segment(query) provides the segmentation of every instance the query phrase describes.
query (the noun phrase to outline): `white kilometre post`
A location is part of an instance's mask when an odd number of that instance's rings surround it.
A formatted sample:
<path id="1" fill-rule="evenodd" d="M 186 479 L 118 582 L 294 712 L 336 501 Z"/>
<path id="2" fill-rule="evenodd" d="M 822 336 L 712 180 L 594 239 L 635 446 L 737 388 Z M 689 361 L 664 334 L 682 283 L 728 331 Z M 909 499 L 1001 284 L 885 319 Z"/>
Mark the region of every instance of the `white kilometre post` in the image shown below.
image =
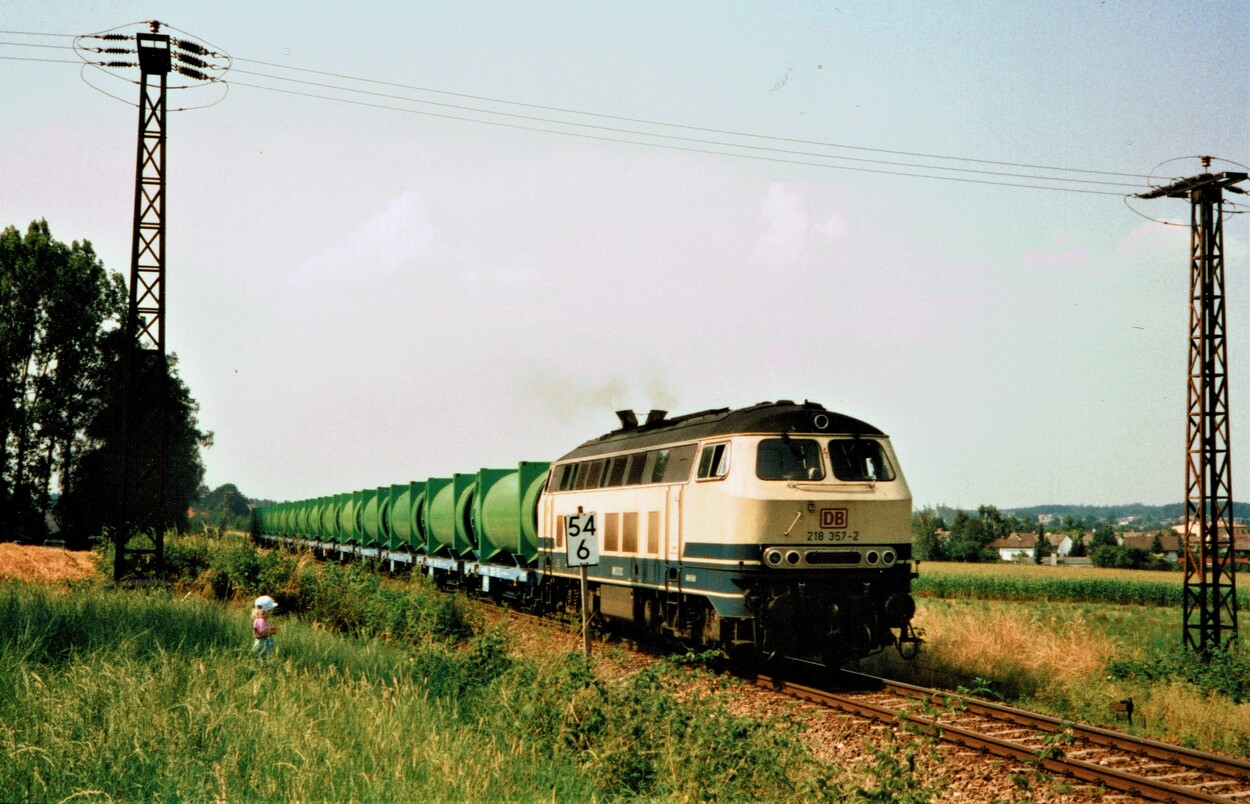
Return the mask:
<path id="1" fill-rule="evenodd" d="M 591 647 L 589 629 L 589 605 L 587 585 L 587 566 L 599 565 L 599 554 L 597 532 L 597 517 L 595 512 L 584 513 L 579 509 L 579 513 L 567 516 L 566 529 L 567 566 L 572 567 L 580 567 L 580 590 L 582 621 L 583 652 L 588 658 L 591 654 Z"/>

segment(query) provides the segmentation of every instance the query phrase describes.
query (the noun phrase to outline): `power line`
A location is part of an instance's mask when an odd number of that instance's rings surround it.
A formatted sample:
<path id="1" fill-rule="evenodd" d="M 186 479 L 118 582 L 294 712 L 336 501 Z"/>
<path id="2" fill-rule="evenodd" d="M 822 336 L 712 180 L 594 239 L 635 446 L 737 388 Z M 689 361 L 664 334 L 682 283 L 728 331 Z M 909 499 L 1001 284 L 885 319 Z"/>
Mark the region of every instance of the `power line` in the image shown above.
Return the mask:
<path id="1" fill-rule="evenodd" d="M 353 76 L 326 71 L 284 65 L 238 57 L 234 61 L 244 62 L 337 78 L 473 100 L 561 113 L 711 133 L 771 140 L 795 144 L 863 151 L 910 157 L 949 160 L 1010 167 L 1117 176 L 1140 179 L 1149 179 L 1147 175 L 1108 171 L 1061 167 L 904 151 L 783 137 L 657 121 L 647 119 L 583 111 L 560 107 L 528 103 Z M 344 91 L 359 91 L 343 87 Z M 295 80 L 273 76 L 282 80 Z"/>
<path id="2" fill-rule="evenodd" d="M 826 168 L 873 174 L 923 178 L 1017 188 L 1047 190 L 1119 197 L 1123 197 L 1124 193 L 1053 186 L 1035 185 L 946 176 L 938 176 L 907 172 L 854 167 L 843 165 L 729 152 L 597 135 L 578 132 L 567 132 L 492 120 L 483 120 L 453 115 L 315 94 L 230 80 L 230 85 L 257 89 L 315 99 L 444 119 L 540 133 L 554 134 L 591 140 L 629 144 L 694 153 L 698 153 L 777 163 Z M 936 166 L 932 169 L 945 169 Z"/>
<path id="3" fill-rule="evenodd" d="M 83 61 L 76 59 L 72 60 L 29 57 L 5 56 L 0 56 L 0 60 L 15 61 L 53 63 L 58 63 L 78 65 L 82 65 Z"/>
<path id="4" fill-rule="evenodd" d="M 52 49 L 60 49 L 73 50 L 73 45 L 50 45 L 31 43 L 14 42 L 0 41 L 0 46 L 7 46 Z"/>
<path id="5" fill-rule="evenodd" d="M 1138 174 L 934 154 L 783 137 L 601 113 L 468 94 L 244 58 L 224 57 L 230 60 L 361 83 L 584 118 L 752 140 L 967 164 L 1141 180 L 1136 182 L 1057 176 L 859 157 L 626 128 L 600 123 L 537 116 L 410 97 L 235 68 L 234 72 L 268 80 L 289 82 L 328 90 L 481 115 L 485 118 L 402 107 L 218 78 L 222 83 L 313 99 L 509 129 L 736 158 L 868 173 L 1011 187 L 1123 197 L 1125 192 L 1071 186 L 1078 185 L 1140 189 L 1151 177 Z M 71 35 L 0 30 L 0 34 L 77 38 Z M 8 60 L 83 64 L 79 61 L 0 56 Z M 85 64 L 106 68 L 122 65 L 86 60 Z M 914 170 L 967 174 L 962 176 L 938 175 Z M 58 47 L 62 46 L 0 42 L 19 46 Z M 861 165 L 874 165 L 905 170 L 870 168 Z"/>
<path id="6" fill-rule="evenodd" d="M 674 141 L 796 156 L 839 160 L 896 167 L 905 167 L 1043 181 L 1050 181 L 1131 188 L 1140 188 L 1140 183 L 1117 182 L 1098 180 L 1043 176 L 970 168 L 952 167 L 845 156 L 782 148 L 709 140 L 701 138 L 626 129 L 617 127 L 531 116 L 413 98 L 385 93 L 362 90 L 238 69 L 232 72 L 313 86 L 321 88 L 469 112 L 561 126 L 569 126 L 632 136 L 650 137 Z"/>
<path id="7" fill-rule="evenodd" d="M 33 36 L 56 37 L 74 39 L 77 35 L 69 34 L 65 34 L 41 32 L 16 31 L 8 30 L 0 30 L 0 35 L 14 35 Z"/>

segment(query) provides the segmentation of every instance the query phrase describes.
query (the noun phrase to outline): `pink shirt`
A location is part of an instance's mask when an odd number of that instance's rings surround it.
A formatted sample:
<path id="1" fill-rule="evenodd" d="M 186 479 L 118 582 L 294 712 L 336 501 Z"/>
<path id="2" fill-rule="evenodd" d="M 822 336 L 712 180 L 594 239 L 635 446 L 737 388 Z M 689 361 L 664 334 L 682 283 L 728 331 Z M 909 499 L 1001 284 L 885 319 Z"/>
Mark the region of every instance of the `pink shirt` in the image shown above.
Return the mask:
<path id="1" fill-rule="evenodd" d="M 255 638 L 262 639 L 271 636 L 271 628 L 267 620 L 264 616 L 260 616 L 253 619 L 253 630 Z"/>

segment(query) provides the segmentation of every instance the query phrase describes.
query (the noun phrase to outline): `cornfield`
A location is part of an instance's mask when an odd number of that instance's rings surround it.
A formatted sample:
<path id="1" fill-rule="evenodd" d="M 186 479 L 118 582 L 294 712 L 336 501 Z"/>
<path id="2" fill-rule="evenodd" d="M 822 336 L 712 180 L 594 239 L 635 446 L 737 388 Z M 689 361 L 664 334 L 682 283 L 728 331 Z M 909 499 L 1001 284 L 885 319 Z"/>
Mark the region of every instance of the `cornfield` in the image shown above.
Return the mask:
<path id="1" fill-rule="evenodd" d="M 966 598 L 990 600 L 1088 602 L 1110 604 L 1171 607 L 1180 606 L 1183 601 L 1184 579 L 1181 573 L 1102 569 L 1089 567 L 1057 567 L 995 564 L 962 564 L 926 562 L 920 567 L 920 575 L 912 589 L 918 596 L 940 598 Z M 1250 590 L 1243 587 L 1238 593 L 1239 608 L 1250 606 Z"/>

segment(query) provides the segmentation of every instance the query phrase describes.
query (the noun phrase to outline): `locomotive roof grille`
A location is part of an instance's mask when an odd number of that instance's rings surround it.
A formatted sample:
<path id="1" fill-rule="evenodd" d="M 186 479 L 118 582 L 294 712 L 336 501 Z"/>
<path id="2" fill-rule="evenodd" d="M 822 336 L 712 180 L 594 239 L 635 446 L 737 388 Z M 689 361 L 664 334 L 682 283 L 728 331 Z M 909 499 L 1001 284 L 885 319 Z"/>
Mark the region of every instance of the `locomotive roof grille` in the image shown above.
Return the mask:
<path id="1" fill-rule="evenodd" d="M 849 416 L 828 411 L 820 404 L 808 401 L 798 404 L 786 399 L 733 410 L 722 408 L 706 410 L 671 418 L 651 420 L 631 426 L 626 417 L 622 416 L 622 427 L 586 442 L 564 456 L 560 460 L 591 456 L 621 450 L 654 446 L 680 441 L 696 440 L 742 433 L 776 434 L 795 433 L 821 433 L 844 435 L 885 435 L 882 431 L 867 423 Z"/>

